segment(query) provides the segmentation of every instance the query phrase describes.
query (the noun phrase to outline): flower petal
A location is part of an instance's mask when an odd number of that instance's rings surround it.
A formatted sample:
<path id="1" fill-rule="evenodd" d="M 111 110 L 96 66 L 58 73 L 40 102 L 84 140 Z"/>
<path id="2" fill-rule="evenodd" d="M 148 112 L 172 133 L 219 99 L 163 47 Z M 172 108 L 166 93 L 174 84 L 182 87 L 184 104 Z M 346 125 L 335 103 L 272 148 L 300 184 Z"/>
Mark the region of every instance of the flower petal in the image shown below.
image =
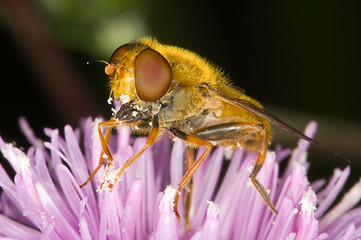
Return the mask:
<path id="1" fill-rule="evenodd" d="M 316 208 L 316 204 L 317 200 L 316 195 L 312 189 L 309 189 L 309 191 L 304 193 L 300 203 L 301 203 L 301 210 L 298 217 L 298 222 L 299 226 L 298 228 L 296 240 L 312 240 L 316 238 L 318 234 L 318 221 L 315 219 L 314 214 Z"/>
<path id="2" fill-rule="evenodd" d="M 216 188 L 218 182 L 224 155 L 224 148 L 217 148 L 211 155 L 208 160 L 209 161 L 208 165 L 203 165 L 201 166 L 199 170 L 203 170 L 204 172 L 203 178 L 198 178 L 195 176 L 193 183 L 193 190 L 192 203 L 197 207 L 193 207 L 193 212 L 191 209 L 191 216 L 193 219 L 191 223 L 196 229 L 202 224 L 207 210 L 207 205 L 205 204 L 210 198 L 211 200 Z M 198 173 L 196 171 L 195 175 Z M 205 168 L 204 170 L 201 168 Z"/>
<path id="3" fill-rule="evenodd" d="M 165 189 L 164 195 L 160 203 L 159 208 L 158 217 L 159 219 L 155 230 L 154 239 L 159 240 L 168 240 L 179 239 L 178 232 L 178 222 L 176 218 L 175 214 L 173 211 L 173 203 L 176 191 L 176 189 L 172 188 L 170 186 Z"/>
<path id="4" fill-rule="evenodd" d="M 219 240 L 220 238 L 220 233 L 219 210 L 218 206 L 214 203 L 212 202 L 208 202 L 208 206 L 206 219 L 204 224 L 202 230 L 196 233 L 191 239 L 192 240 Z"/>
<path id="5" fill-rule="evenodd" d="M 126 202 L 123 215 L 121 219 L 121 230 L 124 234 L 126 239 L 137 239 L 145 235 L 136 237 L 136 227 L 139 228 L 137 233 L 145 233 L 142 226 L 143 222 L 138 220 L 142 219 L 143 192 L 143 185 L 142 180 L 136 178 L 133 182 L 129 190 L 128 196 Z"/>
<path id="6" fill-rule="evenodd" d="M 41 234 L 42 233 L 37 230 L 30 228 L 27 226 L 23 225 L 18 222 L 11 219 L 1 214 L 0 215 L 0 236 L 5 236 L 9 238 L 18 239 L 26 239 L 33 240 L 31 239 L 37 240 L 41 238 Z"/>
<path id="7" fill-rule="evenodd" d="M 318 218 L 328 209 L 342 189 L 348 177 L 350 172 L 350 168 L 346 167 L 343 171 L 338 174 L 334 174 L 338 177 L 337 181 L 330 191 L 329 191 L 327 195 L 319 205 L 319 206 L 315 214 L 316 218 Z M 321 224 L 323 225 L 321 229 L 324 229 L 328 225 L 324 219 L 325 222 Z"/>

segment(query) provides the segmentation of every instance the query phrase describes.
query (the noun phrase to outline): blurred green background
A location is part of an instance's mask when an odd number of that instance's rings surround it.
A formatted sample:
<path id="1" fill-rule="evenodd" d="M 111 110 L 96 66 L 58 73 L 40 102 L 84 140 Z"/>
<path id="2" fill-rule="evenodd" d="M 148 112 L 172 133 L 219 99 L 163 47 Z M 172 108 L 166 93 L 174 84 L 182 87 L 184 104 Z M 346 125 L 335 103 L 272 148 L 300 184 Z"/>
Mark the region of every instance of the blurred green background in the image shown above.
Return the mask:
<path id="1" fill-rule="evenodd" d="M 16 0 L 4 0 L 0 3 L 1 25 L 1 105 L 0 134 L 7 142 L 15 141 L 21 146 L 28 146 L 18 127 L 18 119 L 21 115 L 26 117 L 38 136 L 43 137 L 42 127 L 61 128 L 68 123 L 76 127 L 79 117 L 101 115 L 108 119 L 112 114 L 106 101 L 108 97 L 107 79 L 104 73 L 104 64 L 86 62 L 100 59 L 107 60 L 117 47 L 140 36 L 150 35 L 165 43 L 187 48 L 221 66 L 235 83 L 246 90 L 247 94 L 259 100 L 273 114 L 301 130 L 311 120 L 315 120 L 320 124 L 316 139 L 353 161 L 352 175 L 355 182 L 359 177 L 361 158 L 361 24 L 361 1 L 335 1 L 271 2 L 261 3 L 254 1 L 205 1 L 127 0 L 120 1 L 80 0 L 40 0 L 34 1 Z M 310 154 L 311 176 L 330 176 L 334 167 L 344 167 L 345 163 L 313 147 Z M 274 142 L 293 148 L 298 139 L 275 128 Z"/>

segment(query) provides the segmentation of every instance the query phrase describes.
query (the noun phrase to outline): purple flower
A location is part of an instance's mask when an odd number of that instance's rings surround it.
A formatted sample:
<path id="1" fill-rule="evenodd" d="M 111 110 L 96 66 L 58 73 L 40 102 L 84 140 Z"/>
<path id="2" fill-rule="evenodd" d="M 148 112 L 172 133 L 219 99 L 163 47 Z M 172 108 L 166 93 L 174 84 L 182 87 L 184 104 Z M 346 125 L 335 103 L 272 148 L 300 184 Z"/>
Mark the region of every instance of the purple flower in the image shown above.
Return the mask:
<path id="1" fill-rule="evenodd" d="M 73 130 L 69 125 L 64 128 L 64 137 L 60 136 L 58 130 L 44 129 L 50 141 L 43 143 L 35 137 L 25 120 L 21 119 L 20 124 L 22 129 L 32 146 L 26 153 L 0 139 L 0 149 L 17 174 L 14 180 L 10 179 L 5 170 L 0 165 L 0 185 L 2 189 L 0 209 L 0 236 L 9 239 L 190 239 L 355 239 L 361 238 L 361 208 L 354 208 L 361 196 L 361 182 L 357 183 L 334 207 L 330 207 L 342 189 L 350 171 L 349 166 L 343 170 L 337 168 L 329 181 L 319 180 L 310 184 L 306 176 L 309 164 L 306 160 L 308 143 L 300 139 L 297 148 L 293 151 L 285 171 L 280 176 L 279 163 L 290 154 L 291 150 L 278 148 L 273 152 L 268 152 L 264 166 L 257 177 L 265 188 L 269 189 L 271 198 L 279 212 L 276 216 L 268 208 L 252 185 L 248 176 L 255 161 L 255 153 L 246 153 L 242 149 L 235 151 L 221 183 L 219 179 L 226 149 L 222 147 L 216 148 L 193 177 L 192 207 L 190 213 L 190 231 L 185 230 L 184 217 L 178 222 L 172 208 L 175 188 L 184 174 L 184 144 L 177 140 L 172 145 L 166 136 L 143 154 L 121 177 L 121 181 L 116 184 L 112 191 L 97 191 L 104 174 L 104 167 L 84 189 L 78 186 L 84 182 L 97 165 L 101 151 L 99 140 L 93 129 L 96 123 L 89 118 L 82 122 L 80 129 Z M 110 146 L 115 160 L 114 167 L 117 168 L 145 144 L 146 137 L 131 138 L 129 129 L 122 127 L 111 137 Z M 316 124 L 312 123 L 307 127 L 306 134 L 312 137 L 316 129 Z M 183 195 L 179 202 L 180 216 L 184 215 Z M 200 148 L 197 154 L 201 154 L 204 149 Z"/>

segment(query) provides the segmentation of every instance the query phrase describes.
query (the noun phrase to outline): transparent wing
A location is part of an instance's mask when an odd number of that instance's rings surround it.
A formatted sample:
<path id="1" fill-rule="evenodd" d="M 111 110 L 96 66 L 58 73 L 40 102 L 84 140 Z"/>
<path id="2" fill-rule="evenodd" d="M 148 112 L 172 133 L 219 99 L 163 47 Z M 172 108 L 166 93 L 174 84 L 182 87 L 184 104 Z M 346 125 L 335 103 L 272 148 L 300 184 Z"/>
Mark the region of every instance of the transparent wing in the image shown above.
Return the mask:
<path id="1" fill-rule="evenodd" d="M 207 85 L 201 85 L 207 87 L 211 94 L 221 99 L 226 102 L 243 109 L 277 126 L 290 133 L 311 143 L 329 153 L 337 157 L 342 159 L 348 163 L 352 163 L 347 158 L 331 150 L 325 146 L 314 140 L 308 137 L 298 130 L 290 125 L 284 122 L 275 116 L 261 108 L 253 104 L 246 100 L 240 99 L 230 99 L 225 96 L 221 93 L 219 93 L 211 88 Z"/>

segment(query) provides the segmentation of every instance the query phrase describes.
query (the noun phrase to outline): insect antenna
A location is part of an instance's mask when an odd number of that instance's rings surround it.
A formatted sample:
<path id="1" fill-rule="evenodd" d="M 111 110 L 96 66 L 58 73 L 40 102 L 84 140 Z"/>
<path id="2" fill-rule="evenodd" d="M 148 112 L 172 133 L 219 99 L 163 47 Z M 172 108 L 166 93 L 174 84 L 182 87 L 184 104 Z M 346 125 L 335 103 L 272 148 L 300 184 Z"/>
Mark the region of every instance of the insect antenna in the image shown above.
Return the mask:
<path id="1" fill-rule="evenodd" d="M 93 61 L 87 62 L 87 64 L 98 62 L 105 63 L 107 65 L 111 64 L 110 63 L 104 60 L 95 60 Z"/>
<path id="2" fill-rule="evenodd" d="M 115 65 L 108 62 L 104 60 L 93 60 L 95 61 L 87 62 L 87 64 L 98 62 L 104 63 L 108 66 L 105 67 L 105 71 L 106 75 L 110 75 L 115 71 L 116 67 Z"/>

